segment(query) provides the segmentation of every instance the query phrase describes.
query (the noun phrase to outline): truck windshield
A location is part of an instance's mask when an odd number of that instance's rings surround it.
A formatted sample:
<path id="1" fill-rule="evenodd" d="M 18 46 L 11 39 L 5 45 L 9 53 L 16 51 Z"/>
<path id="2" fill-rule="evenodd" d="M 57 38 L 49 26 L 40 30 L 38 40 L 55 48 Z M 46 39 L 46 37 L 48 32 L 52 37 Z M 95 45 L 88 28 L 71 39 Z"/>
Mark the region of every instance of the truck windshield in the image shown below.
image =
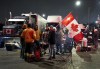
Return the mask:
<path id="1" fill-rule="evenodd" d="M 22 25 L 25 23 L 22 21 L 10 21 L 9 24 L 11 25 L 15 24 Z"/>
<path id="2" fill-rule="evenodd" d="M 60 29 L 60 27 L 59 23 L 49 22 L 51 23 L 47 23 L 48 26 L 52 25 L 58 29 Z"/>

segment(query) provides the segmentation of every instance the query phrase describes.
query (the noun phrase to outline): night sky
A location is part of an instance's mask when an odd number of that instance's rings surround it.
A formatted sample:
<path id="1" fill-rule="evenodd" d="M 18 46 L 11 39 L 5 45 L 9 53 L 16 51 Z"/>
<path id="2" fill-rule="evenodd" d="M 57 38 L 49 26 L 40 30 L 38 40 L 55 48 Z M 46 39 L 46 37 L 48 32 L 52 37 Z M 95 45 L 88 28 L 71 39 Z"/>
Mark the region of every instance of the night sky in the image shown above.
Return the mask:
<path id="1" fill-rule="evenodd" d="M 0 21 L 5 21 L 5 18 L 7 18 L 8 20 L 9 16 L 9 12 L 11 11 L 13 16 L 18 16 L 22 14 L 20 13 L 29 13 L 30 11 L 34 13 L 39 13 L 37 14 L 42 15 L 44 13 L 47 15 L 45 16 L 52 15 L 60 15 L 64 18 L 69 12 L 72 12 L 75 18 L 81 23 L 87 23 L 88 21 L 88 16 L 89 18 L 89 22 L 93 22 L 97 19 L 98 13 L 100 16 L 100 0 L 79 0 L 81 1 L 81 5 L 79 6 L 75 6 L 75 1 L 78 1 L 76 0 L 1 0 L 0 3 L 0 10 L 1 8 L 0 13 Z"/>

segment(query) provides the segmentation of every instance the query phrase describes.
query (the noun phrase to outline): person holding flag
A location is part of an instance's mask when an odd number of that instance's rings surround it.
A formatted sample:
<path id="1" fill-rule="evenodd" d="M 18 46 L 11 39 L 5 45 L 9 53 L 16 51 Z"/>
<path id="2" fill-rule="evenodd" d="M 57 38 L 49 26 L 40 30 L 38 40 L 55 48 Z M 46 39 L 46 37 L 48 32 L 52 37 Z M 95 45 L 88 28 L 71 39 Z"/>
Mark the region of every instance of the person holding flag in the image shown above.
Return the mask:
<path id="1" fill-rule="evenodd" d="M 76 43 L 78 43 L 82 41 L 83 37 L 83 35 L 80 28 L 78 23 L 72 14 L 73 13 L 69 13 L 62 21 L 62 25 L 66 27 L 69 31 L 71 34 L 72 39 L 73 38 Z"/>

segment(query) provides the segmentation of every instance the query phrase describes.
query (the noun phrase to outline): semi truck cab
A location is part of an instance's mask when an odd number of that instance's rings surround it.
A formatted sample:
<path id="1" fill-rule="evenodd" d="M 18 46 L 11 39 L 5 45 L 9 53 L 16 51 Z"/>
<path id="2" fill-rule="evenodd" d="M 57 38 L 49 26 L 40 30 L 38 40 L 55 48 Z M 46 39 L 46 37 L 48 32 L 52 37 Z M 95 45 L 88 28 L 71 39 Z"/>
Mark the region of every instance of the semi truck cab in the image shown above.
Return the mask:
<path id="1" fill-rule="evenodd" d="M 24 19 L 9 19 L 8 21 L 8 25 L 3 26 L 3 35 L 6 36 L 10 36 L 8 37 L 15 36 L 19 36 L 19 32 L 22 27 L 22 25 L 27 21 Z"/>

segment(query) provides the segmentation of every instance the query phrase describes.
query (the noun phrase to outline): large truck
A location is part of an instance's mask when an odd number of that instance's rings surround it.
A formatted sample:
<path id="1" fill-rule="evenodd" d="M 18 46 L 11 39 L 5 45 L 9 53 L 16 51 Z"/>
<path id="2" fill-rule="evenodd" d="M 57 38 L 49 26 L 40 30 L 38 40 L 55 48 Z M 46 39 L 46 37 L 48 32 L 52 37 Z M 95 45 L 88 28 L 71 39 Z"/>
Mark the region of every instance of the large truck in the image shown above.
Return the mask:
<path id="1" fill-rule="evenodd" d="M 35 14 L 29 13 L 31 14 L 24 14 L 24 13 L 20 15 L 24 16 L 28 16 L 29 18 L 29 23 L 31 23 L 33 28 L 34 26 L 38 25 L 38 29 L 41 30 L 43 29 L 41 28 L 45 28 L 47 21 L 47 20 L 38 14 L 34 13 Z"/>
<path id="2" fill-rule="evenodd" d="M 48 26 L 52 25 L 58 29 L 60 29 L 61 28 L 62 16 L 58 15 L 49 15 L 47 18 L 47 26 Z"/>
<path id="3" fill-rule="evenodd" d="M 41 31 L 45 28 L 47 21 L 47 20 L 42 17 L 38 14 L 34 13 L 36 14 L 29 13 L 25 14 L 27 13 L 23 13 L 23 14 L 20 15 L 22 16 L 16 16 L 11 19 L 8 19 L 7 24 L 8 25 L 3 26 L 3 35 L 6 36 L 10 37 L 13 36 L 19 36 L 19 32 L 22 27 L 22 25 L 26 23 L 30 23 L 32 26 L 33 29 L 37 24 L 39 30 Z"/>
<path id="4" fill-rule="evenodd" d="M 26 19 L 19 19 L 21 18 L 17 16 L 18 18 L 16 20 L 15 16 L 13 19 L 8 19 L 7 25 L 3 26 L 3 36 L 6 37 L 15 37 L 19 35 L 18 33 L 20 30 L 23 24 L 26 23 Z"/>
<path id="5" fill-rule="evenodd" d="M 2 36 L 5 40 L 5 42 L 4 43 L 7 49 L 7 50 L 14 50 L 12 49 L 11 48 L 14 48 L 13 45 L 14 47 L 16 43 L 17 46 L 19 44 L 20 46 L 20 36 L 19 38 L 20 34 L 19 36 L 20 29 L 21 29 L 23 24 L 28 23 L 30 23 L 32 26 L 33 29 L 37 24 L 39 31 L 40 29 L 40 33 L 44 28 L 45 30 L 45 28 L 47 21 L 47 20 L 42 17 L 38 14 L 34 13 L 36 14 L 29 13 L 25 14 L 27 13 L 23 13 L 19 16 L 17 16 L 10 18 L 12 19 L 8 19 L 7 23 L 6 23 L 4 27 L 3 25 L 3 35 Z M 10 49 L 8 48 L 10 47 L 10 48 Z"/>

